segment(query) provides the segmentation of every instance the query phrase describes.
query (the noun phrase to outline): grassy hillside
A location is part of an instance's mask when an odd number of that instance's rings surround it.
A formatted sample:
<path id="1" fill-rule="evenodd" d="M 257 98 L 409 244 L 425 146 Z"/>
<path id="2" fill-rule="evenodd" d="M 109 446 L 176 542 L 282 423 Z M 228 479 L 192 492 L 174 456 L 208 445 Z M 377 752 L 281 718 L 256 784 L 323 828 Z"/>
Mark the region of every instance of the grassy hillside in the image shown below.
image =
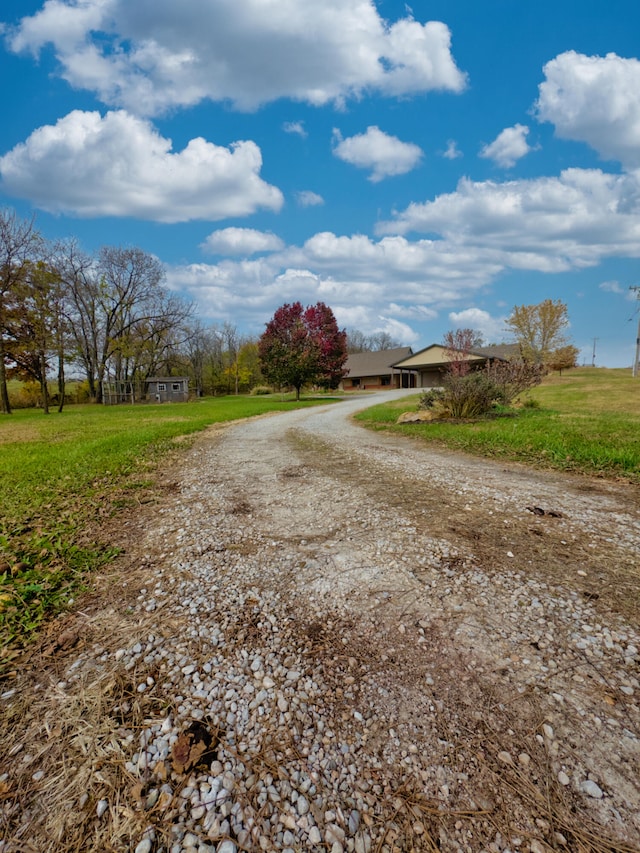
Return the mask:
<path id="1" fill-rule="evenodd" d="M 395 423 L 399 414 L 417 405 L 418 396 L 372 408 L 356 416 L 362 424 L 374 429 L 385 429 L 450 448 L 492 457 L 515 460 L 542 467 L 571 471 L 640 483 L 640 378 L 633 379 L 629 370 L 619 369 L 579 368 L 562 374 L 547 377 L 543 383 L 526 395 L 539 404 L 539 408 L 522 408 L 515 416 L 480 420 L 467 423 L 438 423 L 399 425 Z"/>
<path id="2" fill-rule="evenodd" d="M 177 440 L 219 422 L 239 419 L 294 407 L 314 405 L 324 400 L 304 400 L 297 404 L 286 398 L 257 396 L 216 398 L 185 404 L 104 407 L 92 405 L 66 407 L 64 411 L 46 416 L 39 410 L 23 409 L 0 417 L 0 648 L 5 640 L 24 639 L 47 614 L 63 606 L 87 581 L 92 571 L 113 557 L 114 550 L 106 543 L 92 539 L 88 532 L 117 510 L 138 504 L 151 484 L 153 472 Z"/>

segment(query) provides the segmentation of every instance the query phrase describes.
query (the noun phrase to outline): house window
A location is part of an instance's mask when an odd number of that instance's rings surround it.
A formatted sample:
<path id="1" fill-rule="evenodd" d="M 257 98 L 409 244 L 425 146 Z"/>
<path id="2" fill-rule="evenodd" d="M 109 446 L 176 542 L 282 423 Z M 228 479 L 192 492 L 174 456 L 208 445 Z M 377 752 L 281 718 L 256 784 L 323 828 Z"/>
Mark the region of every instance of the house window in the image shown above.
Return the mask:
<path id="1" fill-rule="evenodd" d="M 391 384 L 391 377 L 389 376 L 382 376 L 381 379 L 381 386 L 390 386 Z"/>
<path id="2" fill-rule="evenodd" d="M 172 383 L 172 390 L 173 392 L 180 391 L 181 389 L 181 384 L 179 383 Z"/>
<path id="3" fill-rule="evenodd" d="M 360 378 L 354 378 L 350 381 L 352 381 L 352 387 L 359 387 L 360 385 Z"/>
<path id="4" fill-rule="evenodd" d="M 158 386 L 158 391 L 166 391 L 166 384 L 164 383 L 159 383 Z"/>

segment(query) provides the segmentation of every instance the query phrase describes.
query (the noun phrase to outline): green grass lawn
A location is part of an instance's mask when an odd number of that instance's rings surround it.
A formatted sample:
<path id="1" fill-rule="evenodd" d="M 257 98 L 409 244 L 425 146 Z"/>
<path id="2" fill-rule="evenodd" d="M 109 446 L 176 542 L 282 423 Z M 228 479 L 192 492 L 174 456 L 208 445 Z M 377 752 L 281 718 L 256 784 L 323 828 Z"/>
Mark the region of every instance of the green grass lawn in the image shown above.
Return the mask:
<path id="1" fill-rule="evenodd" d="M 484 419 L 472 422 L 396 425 L 398 415 L 417 406 L 418 396 L 371 408 L 356 416 L 362 424 L 374 429 L 385 429 L 450 448 L 491 457 L 515 460 L 541 467 L 565 470 L 640 483 L 640 378 L 633 379 L 629 370 L 579 368 L 562 374 L 547 377 L 543 383 L 524 396 L 536 400 L 541 408 L 522 408 L 513 416 Z"/>
<path id="2" fill-rule="evenodd" d="M 159 460 L 176 444 L 176 439 L 195 433 L 212 424 L 326 402 L 330 399 L 309 399 L 295 403 L 290 397 L 270 396 L 214 398 L 183 404 L 102 407 L 94 405 L 72 406 L 46 416 L 40 410 L 24 409 L 0 417 L 0 646 L 12 640 L 23 641 L 41 622 L 46 615 L 62 607 L 87 583 L 91 572 L 113 557 L 115 551 L 108 544 L 93 540 L 86 532 L 117 510 L 137 503 L 137 496 L 148 489 Z"/>

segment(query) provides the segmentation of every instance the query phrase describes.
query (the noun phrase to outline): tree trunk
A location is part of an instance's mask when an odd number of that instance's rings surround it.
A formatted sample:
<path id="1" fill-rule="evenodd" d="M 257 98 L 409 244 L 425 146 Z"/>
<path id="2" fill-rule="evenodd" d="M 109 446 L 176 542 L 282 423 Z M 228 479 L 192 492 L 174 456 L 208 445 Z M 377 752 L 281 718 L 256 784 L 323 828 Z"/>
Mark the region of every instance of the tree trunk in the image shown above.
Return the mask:
<path id="1" fill-rule="evenodd" d="M 58 413 L 62 412 L 63 410 L 65 399 L 65 384 L 64 361 L 64 356 L 62 352 L 60 352 L 58 358 L 58 395 L 59 399 L 58 404 Z"/>
<path id="2" fill-rule="evenodd" d="M 11 414 L 12 411 L 8 395 L 4 353 L 4 348 L 2 340 L 2 336 L 0 333 L 0 411 L 7 414 Z"/>
<path id="3" fill-rule="evenodd" d="M 42 351 L 39 355 L 40 365 L 40 382 L 42 397 L 42 404 L 44 414 L 49 414 L 49 397 L 46 370 L 46 354 Z"/>

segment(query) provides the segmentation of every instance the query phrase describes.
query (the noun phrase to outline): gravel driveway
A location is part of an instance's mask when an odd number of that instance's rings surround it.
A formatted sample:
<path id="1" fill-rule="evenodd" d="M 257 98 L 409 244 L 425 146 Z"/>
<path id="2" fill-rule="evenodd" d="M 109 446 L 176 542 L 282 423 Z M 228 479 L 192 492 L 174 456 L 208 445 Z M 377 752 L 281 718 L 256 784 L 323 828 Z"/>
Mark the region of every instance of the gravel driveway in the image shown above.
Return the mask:
<path id="1" fill-rule="evenodd" d="M 127 519 L 122 581 L 112 584 L 107 597 L 74 616 L 69 651 L 62 642 L 2 700 L 4 720 L 17 727 L 11 763 L 0 767 L 5 836 L 0 851 L 116 850 L 233 853 L 237 851 L 546 851 L 635 850 L 640 833 L 640 751 L 638 599 L 639 508 L 637 487 L 553 474 L 429 449 L 420 443 L 363 430 L 348 419 L 357 410 L 401 391 L 212 428 L 198 439 L 163 480 L 161 499 Z"/>

